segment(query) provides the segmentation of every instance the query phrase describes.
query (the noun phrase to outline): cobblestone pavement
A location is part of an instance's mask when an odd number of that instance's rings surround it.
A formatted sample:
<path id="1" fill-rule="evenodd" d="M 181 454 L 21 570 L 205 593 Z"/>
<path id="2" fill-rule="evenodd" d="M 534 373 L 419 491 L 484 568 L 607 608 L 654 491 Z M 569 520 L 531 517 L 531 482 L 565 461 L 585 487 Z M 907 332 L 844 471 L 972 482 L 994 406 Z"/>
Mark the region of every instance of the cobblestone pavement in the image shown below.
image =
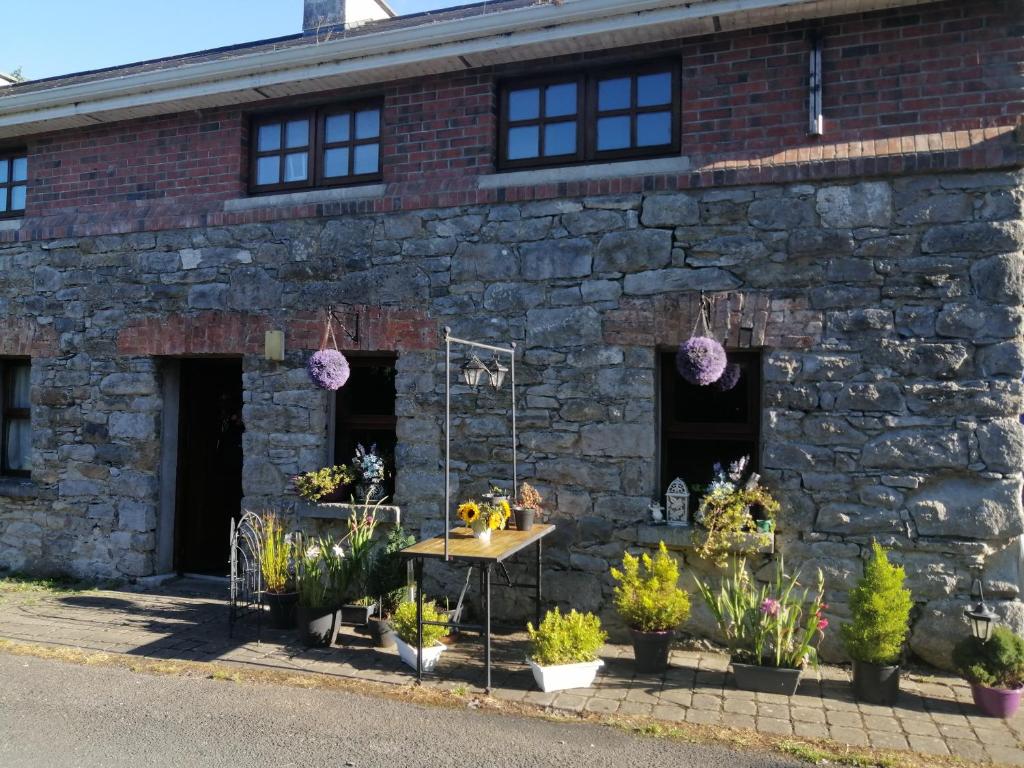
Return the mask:
<path id="1" fill-rule="evenodd" d="M 525 644 L 522 634 L 494 638 L 494 697 L 565 711 L 647 716 L 666 721 L 731 726 L 798 738 L 828 738 L 851 746 L 912 750 L 923 754 L 950 755 L 974 761 L 1024 765 L 1024 714 L 1007 721 L 982 716 L 972 705 L 970 690 L 961 680 L 939 673 L 906 675 L 898 707 L 879 707 L 856 702 L 851 695 L 848 669 L 828 665 L 805 675 L 796 697 L 737 691 L 728 672 L 728 658 L 719 653 L 673 650 L 669 670 L 661 675 L 634 675 L 631 647 L 610 644 L 602 654 L 607 663 L 593 688 L 555 693 L 538 692 L 524 660 Z M 158 659 L 245 664 L 249 666 L 309 672 L 402 685 L 410 683 L 411 673 L 392 650 L 375 650 L 366 638 L 348 630 L 333 648 L 309 649 L 297 645 L 291 633 L 262 628 L 262 642 L 257 642 L 255 622 L 249 617 L 229 637 L 226 603 L 215 584 L 183 579 L 145 594 L 126 591 L 95 591 L 61 594 L 30 592 L 0 594 L 0 637 L 22 642 L 51 644 Z M 482 649 L 475 636 L 465 635 L 450 647 L 426 683 L 448 690 L 460 685 L 475 693 L 482 684 Z"/>

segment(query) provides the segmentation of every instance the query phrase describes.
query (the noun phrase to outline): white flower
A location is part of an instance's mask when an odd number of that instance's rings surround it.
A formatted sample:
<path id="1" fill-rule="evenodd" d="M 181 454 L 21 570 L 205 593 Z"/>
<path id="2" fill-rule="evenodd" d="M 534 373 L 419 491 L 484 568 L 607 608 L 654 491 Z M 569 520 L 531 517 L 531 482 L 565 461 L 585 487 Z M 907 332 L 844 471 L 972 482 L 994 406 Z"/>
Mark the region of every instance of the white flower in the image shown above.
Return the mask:
<path id="1" fill-rule="evenodd" d="M 284 542 L 289 545 L 293 544 L 294 537 L 293 533 L 289 533 L 284 536 Z"/>
<path id="2" fill-rule="evenodd" d="M 319 548 L 315 545 L 311 545 L 306 551 L 306 557 L 309 559 L 314 559 L 319 558 L 320 554 Z"/>
<path id="3" fill-rule="evenodd" d="M 339 544 L 335 544 L 332 548 L 332 552 L 336 558 L 340 559 L 344 558 L 344 550 Z"/>

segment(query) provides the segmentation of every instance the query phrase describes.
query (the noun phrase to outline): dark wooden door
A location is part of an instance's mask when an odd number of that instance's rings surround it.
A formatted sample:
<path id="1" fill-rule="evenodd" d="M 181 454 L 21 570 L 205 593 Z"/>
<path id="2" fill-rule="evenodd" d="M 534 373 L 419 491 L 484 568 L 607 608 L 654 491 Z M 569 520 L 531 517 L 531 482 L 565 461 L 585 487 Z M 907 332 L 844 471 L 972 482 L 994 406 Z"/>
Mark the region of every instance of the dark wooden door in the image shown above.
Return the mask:
<path id="1" fill-rule="evenodd" d="M 239 517 L 242 494 L 242 368 L 240 359 L 187 359 L 181 361 L 176 518 L 176 567 L 179 572 L 204 573 L 225 575 L 228 571 L 230 519 Z"/>

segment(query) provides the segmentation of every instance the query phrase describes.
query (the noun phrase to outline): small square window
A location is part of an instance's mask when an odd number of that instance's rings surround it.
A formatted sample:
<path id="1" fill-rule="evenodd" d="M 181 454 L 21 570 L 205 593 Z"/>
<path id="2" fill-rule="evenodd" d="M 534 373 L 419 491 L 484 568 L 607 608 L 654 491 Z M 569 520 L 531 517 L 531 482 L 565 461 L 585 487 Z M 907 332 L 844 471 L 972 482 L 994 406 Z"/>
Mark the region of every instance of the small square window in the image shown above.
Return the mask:
<path id="1" fill-rule="evenodd" d="M 11 155 L 0 155 L 0 218 L 6 218 L 23 215 L 27 204 L 28 161 L 27 155 L 22 153 Z"/>
<path id="2" fill-rule="evenodd" d="M 510 128 L 508 132 L 508 144 L 507 155 L 510 160 L 539 157 L 539 128 L 535 126 Z"/>

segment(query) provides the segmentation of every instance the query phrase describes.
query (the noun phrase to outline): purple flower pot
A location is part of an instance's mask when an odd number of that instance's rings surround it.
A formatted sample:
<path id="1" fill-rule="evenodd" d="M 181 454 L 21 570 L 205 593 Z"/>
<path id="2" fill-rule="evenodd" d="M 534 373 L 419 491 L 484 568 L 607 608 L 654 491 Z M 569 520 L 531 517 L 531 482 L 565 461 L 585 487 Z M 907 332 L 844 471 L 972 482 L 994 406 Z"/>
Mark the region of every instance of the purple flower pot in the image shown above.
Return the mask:
<path id="1" fill-rule="evenodd" d="M 971 685 L 974 702 L 985 715 L 1006 719 L 1012 717 L 1017 711 L 1020 706 L 1024 688 L 1007 689 L 991 688 L 977 684 Z"/>

